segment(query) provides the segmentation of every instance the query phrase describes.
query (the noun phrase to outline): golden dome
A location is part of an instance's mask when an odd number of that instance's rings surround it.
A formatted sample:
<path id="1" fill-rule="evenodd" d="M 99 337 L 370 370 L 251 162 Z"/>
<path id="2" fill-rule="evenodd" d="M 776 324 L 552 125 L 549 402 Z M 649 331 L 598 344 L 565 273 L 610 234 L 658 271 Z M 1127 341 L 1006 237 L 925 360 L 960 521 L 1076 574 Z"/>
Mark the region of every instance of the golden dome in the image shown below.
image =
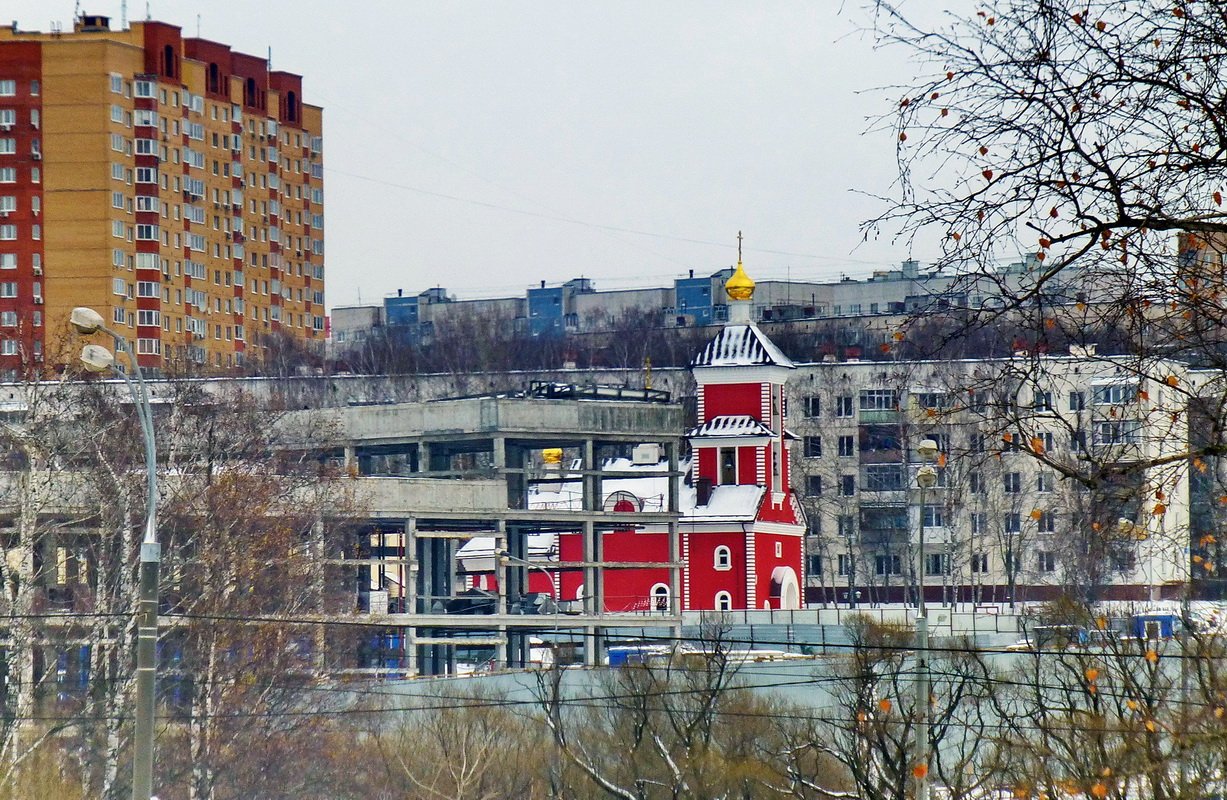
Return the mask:
<path id="1" fill-rule="evenodd" d="M 739 260 L 735 271 L 725 284 L 725 291 L 730 300 L 739 301 L 747 301 L 752 298 L 756 284 L 746 273 L 740 260 Z"/>
<path id="2" fill-rule="evenodd" d="M 542 459 L 545 464 L 552 465 L 556 465 L 560 464 L 563 458 L 563 448 L 547 448 L 542 450 Z"/>

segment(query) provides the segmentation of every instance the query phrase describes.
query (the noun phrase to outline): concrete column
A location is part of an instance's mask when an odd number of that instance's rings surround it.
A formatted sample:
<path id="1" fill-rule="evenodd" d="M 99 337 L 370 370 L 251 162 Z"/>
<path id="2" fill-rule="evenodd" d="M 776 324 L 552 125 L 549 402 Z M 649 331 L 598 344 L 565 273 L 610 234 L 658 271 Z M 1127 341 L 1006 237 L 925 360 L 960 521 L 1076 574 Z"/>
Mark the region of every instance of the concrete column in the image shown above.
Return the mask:
<path id="1" fill-rule="evenodd" d="M 432 456 L 430 443 L 424 441 L 418 443 L 417 450 L 417 472 L 427 472 L 431 470 L 431 464 Z"/>
<path id="2" fill-rule="evenodd" d="M 359 466 L 355 447 L 351 445 L 344 448 L 344 457 L 343 455 L 345 473 L 350 476 L 355 477 L 359 474 Z"/>

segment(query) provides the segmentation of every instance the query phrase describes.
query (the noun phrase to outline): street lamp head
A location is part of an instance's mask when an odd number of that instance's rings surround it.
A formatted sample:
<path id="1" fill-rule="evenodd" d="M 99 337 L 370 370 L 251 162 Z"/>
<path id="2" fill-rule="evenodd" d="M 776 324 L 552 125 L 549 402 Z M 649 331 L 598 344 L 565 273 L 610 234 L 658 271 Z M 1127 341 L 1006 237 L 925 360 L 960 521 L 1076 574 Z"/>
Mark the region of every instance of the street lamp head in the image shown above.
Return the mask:
<path id="1" fill-rule="evenodd" d="M 937 469 L 931 466 L 924 466 L 917 471 L 916 480 L 918 486 L 925 489 L 933 488 L 937 483 L 938 477 Z"/>
<path id="2" fill-rule="evenodd" d="M 936 441 L 929 438 L 925 438 L 919 442 L 916 451 L 922 460 L 927 461 L 935 461 L 939 452 L 939 448 Z"/>
<path id="3" fill-rule="evenodd" d="M 80 360 L 87 371 L 98 373 L 105 372 L 111 368 L 114 362 L 114 356 L 112 352 L 103 346 L 92 344 L 86 344 L 82 350 Z"/>
<path id="4" fill-rule="evenodd" d="M 96 310 L 86 307 L 75 307 L 70 313 L 70 323 L 78 333 L 86 335 L 94 333 L 102 329 L 105 323 L 103 318 Z"/>

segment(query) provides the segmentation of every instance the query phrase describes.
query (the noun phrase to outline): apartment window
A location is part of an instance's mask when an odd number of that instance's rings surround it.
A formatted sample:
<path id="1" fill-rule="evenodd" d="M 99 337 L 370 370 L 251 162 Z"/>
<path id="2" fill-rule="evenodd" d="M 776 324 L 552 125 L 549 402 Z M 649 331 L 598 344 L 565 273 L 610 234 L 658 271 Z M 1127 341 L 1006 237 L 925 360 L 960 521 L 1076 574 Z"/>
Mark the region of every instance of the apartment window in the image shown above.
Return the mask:
<path id="1" fill-rule="evenodd" d="M 124 90 L 122 75 L 113 73 L 109 77 L 110 92 L 118 94 L 122 94 Z"/>
<path id="2" fill-rule="evenodd" d="M 126 287 L 126 282 L 121 278 L 113 278 L 113 294 L 120 296 L 126 296 L 127 292 Z"/>
<path id="3" fill-rule="evenodd" d="M 971 553 L 969 562 L 970 566 L 970 571 L 974 574 L 983 574 L 989 572 L 988 561 L 988 554 L 983 552 Z"/>
<path id="4" fill-rule="evenodd" d="M 1049 510 L 1041 510 L 1034 514 L 1037 524 L 1038 532 L 1043 533 L 1055 533 L 1055 514 Z"/>
<path id="5" fill-rule="evenodd" d="M 1017 472 L 1010 472 L 1003 475 L 1004 492 L 1012 494 L 1016 494 L 1021 492 L 1021 475 Z"/>
<path id="6" fill-rule="evenodd" d="M 879 576 L 894 575 L 898 575 L 902 574 L 902 560 L 900 555 L 879 555 L 875 557 L 875 574 Z"/>
<path id="7" fill-rule="evenodd" d="M 946 575 L 950 574 L 950 558 L 948 554 L 940 553 L 933 553 L 925 555 L 925 573 L 928 575 Z"/>
<path id="8" fill-rule="evenodd" d="M 0 184 L 9 183 L 16 183 L 16 168 L 12 167 L 0 167 Z"/>
<path id="9" fill-rule="evenodd" d="M 1049 411 L 1053 410 L 1052 400 L 1052 396 L 1051 392 L 1041 391 L 1036 390 L 1033 396 L 1033 409 L 1037 411 Z"/>
<path id="10" fill-rule="evenodd" d="M 0 269 L 15 269 L 17 266 L 17 255 L 14 253 L 5 253 L 0 255 Z"/>
<path id="11" fill-rule="evenodd" d="M 136 235 L 136 239 L 142 241 L 160 241 L 160 235 L 159 226 L 147 224 L 137 224 L 135 227 Z"/>
<path id="12" fill-rule="evenodd" d="M 1009 512 L 1003 515 L 1003 525 L 1006 533 L 1011 533 L 1013 534 L 1021 532 L 1021 515 L 1017 512 Z"/>
<path id="13" fill-rule="evenodd" d="M 1121 405 L 1136 402 L 1136 386 L 1129 384 L 1112 384 L 1093 387 L 1093 404 L 1098 405 Z"/>
<path id="14" fill-rule="evenodd" d="M 115 307 L 113 310 L 113 324 L 122 325 L 126 324 L 126 311 L 121 307 Z"/>
<path id="15" fill-rule="evenodd" d="M 1070 411 L 1081 411 L 1085 410 L 1085 394 L 1080 391 L 1070 391 L 1068 397 L 1068 407 Z"/>
<path id="16" fill-rule="evenodd" d="M 1094 445 L 1110 445 L 1131 444 L 1137 442 L 1140 428 L 1140 421 L 1136 420 L 1097 421 L 1092 430 Z"/>
<path id="17" fill-rule="evenodd" d="M 896 410 L 898 406 L 897 392 L 892 389 L 866 389 L 859 392 L 859 408 L 864 411 L 885 411 Z"/>
<path id="18" fill-rule="evenodd" d="M 1037 492 L 1042 493 L 1047 493 L 1053 491 L 1053 477 L 1052 473 L 1046 472 L 1039 472 L 1037 476 L 1036 484 Z"/>
<path id="19" fill-rule="evenodd" d="M 806 436 L 804 439 L 804 450 L 806 458 L 818 458 L 822 456 L 822 441 L 820 436 Z"/>
<path id="20" fill-rule="evenodd" d="M 976 512 L 969 515 L 971 530 L 973 534 L 982 535 L 987 533 L 987 514 L 982 512 Z"/>
<path id="21" fill-rule="evenodd" d="M 840 457 L 851 457 L 855 455 L 856 448 L 855 441 L 855 437 L 848 435 L 843 435 L 838 438 L 838 453 Z"/>
<path id="22" fill-rule="evenodd" d="M 40 183 L 41 179 L 41 171 L 39 167 L 31 167 L 30 173 L 31 177 L 31 182 L 35 184 Z M 4 182 L 1 179 L 0 182 Z"/>
<path id="23" fill-rule="evenodd" d="M 949 395 L 941 392 L 919 392 L 914 395 L 916 399 L 917 406 L 921 408 L 935 410 L 943 409 L 949 407 Z"/>
<path id="24" fill-rule="evenodd" d="M 138 325 L 143 326 L 161 326 L 160 314 L 159 310 L 138 310 Z"/>
<path id="25" fill-rule="evenodd" d="M 849 555 L 840 553 L 837 557 L 837 571 L 839 576 L 843 576 L 845 577 L 851 574 L 851 559 Z"/>
<path id="26" fill-rule="evenodd" d="M 17 297 L 18 287 L 17 282 L 7 281 L 5 282 L 0 282 L 0 298 L 13 298 Z"/>
<path id="27" fill-rule="evenodd" d="M 0 137 L 0 155 L 14 155 L 16 152 L 16 141 L 14 138 Z"/>
<path id="28" fill-rule="evenodd" d="M 0 226 L 0 240 L 10 241 L 17 239 L 17 226 L 12 224 L 4 224 Z"/>
<path id="29" fill-rule="evenodd" d="M 12 109 L 0 109 L 0 126 L 6 126 L 11 127 L 16 125 L 16 111 Z"/>
<path id="30" fill-rule="evenodd" d="M 1050 432 L 1039 432 L 1035 437 L 1039 444 L 1043 453 L 1050 453 L 1053 451 L 1054 443 L 1054 435 Z"/>
<path id="31" fill-rule="evenodd" d="M 30 94 L 37 97 L 40 93 L 40 80 L 32 80 L 30 83 Z"/>
<path id="32" fill-rule="evenodd" d="M 161 353 L 161 343 L 160 339 L 142 338 L 137 338 L 137 350 L 138 354 L 149 354 L 156 355 Z"/>
<path id="33" fill-rule="evenodd" d="M 16 96 L 16 80 L 0 80 L 0 96 Z"/>
<path id="34" fill-rule="evenodd" d="M 854 416 L 854 411 L 853 396 L 840 396 L 835 398 L 836 407 L 835 412 L 835 416 L 845 418 Z"/>
<path id="35" fill-rule="evenodd" d="M 1055 571 L 1055 553 L 1048 551 L 1039 551 L 1037 554 L 1037 570 L 1042 573 L 1050 573 Z"/>
<path id="36" fill-rule="evenodd" d="M 0 340 L 0 355 L 9 356 L 19 355 L 18 342 L 12 339 Z"/>
<path id="37" fill-rule="evenodd" d="M 732 569 L 731 555 L 731 551 L 729 547 L 721 545 L 714 549 L 714 569 L 725 571 Z"/>
<path id="38" fill-rule="evenodd" d="M 160 288 L 158 283 L 149 281 L 138 281 L 137 286 L 137 296 L 144 298 L 157 298 L 161 296 Z"/>
<path id="39" fill-rule="evenodd" d="M 976 472 L 969 475 L 969 491 L 973 494 L 986 494 L 986 482 L 984 476 L 980 473 Z"/>
<path id="40" fill-rule="evenodd" d="M 31 238 L 36 241 L 41 239 L 41 224 L 36 223 L 31 226 Z"/>
<path id="41" fill-rule="evenodd" d="M 810 418 L 815 418 L 820 416 L 821 404 L 821 400 L 820 396 L 814 395 L 803 397 L 803 412 L 805 417 Z"/>
<path id="42" fill-rule="evenodd" d="M 927 505 L 923 508 L 922 515 L 923 526 L 926 528 L 940 528 L 944 527 L 944 510 L 942 506 L 932 505 Z"/>
<path id="43" fill-rule="evenodd" d="M 855 517 L 851 515 L 839 515 L 837 518 L 837 526 L 839 536 L 846 539 L 853 537 L 856 531 Z"/>
<path id="44" fill-rule="evenodd" d="M 810 475 L 806 477 L 806 486 L 807 494 L 812 497 L 821 496 L 823 483 L 821 475 Z"/>
<path id="45" fill-rule="evenodd" d="M 143 183 L 156 184 L 158 181 L 158 174 L 156 168 L 148 167 L 137 167 L 135 171 L 135 179 L 137 183 Z"/>
<path id="46" fill-rule="evenodd" d="M 0 313 L 0 326 L 7 327 L 16 327 L 17 323 L 17 313 L 14 311 L 5 311 Z"/>
<path id="47" fill-rule="evenodd" d="M 1076 430 L 1071 433 L 1070 440 L 1070 449 L 1073 451 L 1085 451 L 1087 446 L 1086 435 L 1085 431 L 1081 430 Z"/>
<path id="48" fill-rule="evenodd" d="M 840 481 L 840 496 L 855 496 L 855 475 L 846 474 L 841 476 Z"/>

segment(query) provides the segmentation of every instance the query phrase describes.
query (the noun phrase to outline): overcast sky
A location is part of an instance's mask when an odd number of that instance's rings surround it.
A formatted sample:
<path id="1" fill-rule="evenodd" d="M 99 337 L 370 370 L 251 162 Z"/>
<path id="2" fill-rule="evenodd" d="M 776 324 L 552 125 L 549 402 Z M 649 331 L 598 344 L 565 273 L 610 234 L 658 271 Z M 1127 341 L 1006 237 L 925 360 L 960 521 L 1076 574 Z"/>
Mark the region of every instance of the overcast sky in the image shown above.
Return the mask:
<path id="1" fill-rule="evenodd" d="M 866 134 L 867 119 L 893 103 L 878 88 L 901 79 L 908 67 L 901 53 L 876 51 L 865 34 L 860 0 L 774 2 L 492 2 L 273 0 L 150 1 L 152 17 L 256 55 L 272 51 L 273 67 L 304 75 L 304 101 L 325 106 L 325 167 L 328 304 L 378 303 L 385 294 L 442 285 L 461 298 L 519 294 L 530 285 L 587 275 L 602 289 L 663 285 L 692 269 L 703 275 L 736 261 L 736 231 L 744 230 L 747 268 L 753 277 L 815 280 L 864 275 L 912 256 L 924 261 L 933 254 L 884 240 L 863 243 L 858 225 L 879 206 L 857 192 L 891 193 L 895 145 L 890 133 Z M 26 29 L 47 29 L 54 19 L 71 29 L 72 0 L 8 0 L 4 11 Z M 120 0 L 83 1 L 82 11 L 120 16 Z M 130 0 L 129 19 L 144 19 L 146 2 Z"/>

